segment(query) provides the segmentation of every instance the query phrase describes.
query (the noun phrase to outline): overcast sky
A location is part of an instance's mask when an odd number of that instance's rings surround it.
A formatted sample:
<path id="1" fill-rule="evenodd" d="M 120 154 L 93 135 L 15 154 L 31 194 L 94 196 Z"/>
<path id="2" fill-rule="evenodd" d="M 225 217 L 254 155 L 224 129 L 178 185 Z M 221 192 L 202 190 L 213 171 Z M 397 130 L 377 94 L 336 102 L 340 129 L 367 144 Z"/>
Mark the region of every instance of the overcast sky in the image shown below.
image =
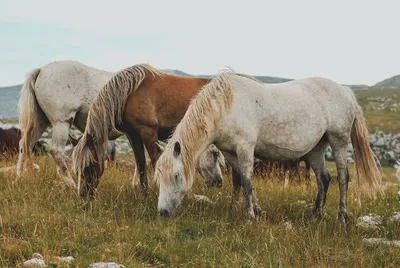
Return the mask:
<path id="1" fill-rule="evenodd" d="M 47 0 L 41 1 L 0 0 L 0 86 L 22 83 L 25 76 L 32 69 L 55 60 L 76 60 L 88 65 L 113 72 L 137 63 L 148 63 L 158 68 L 178 69 L 193 74 L 214 74 L 228 66 L 239 72 L 251 75 L 264 75 L 294 78 L 321 76 L 343 83 L 353 84 L 362 83 L 371 85 L 381 80 L 400 73 L 400 1 L 337 0 L 333 1 L 281 1 L 220 0 L 182 1 L 148 1 L 121 1 L 117 0 L 99 1 L 74 0 L 62 1 Z"/>

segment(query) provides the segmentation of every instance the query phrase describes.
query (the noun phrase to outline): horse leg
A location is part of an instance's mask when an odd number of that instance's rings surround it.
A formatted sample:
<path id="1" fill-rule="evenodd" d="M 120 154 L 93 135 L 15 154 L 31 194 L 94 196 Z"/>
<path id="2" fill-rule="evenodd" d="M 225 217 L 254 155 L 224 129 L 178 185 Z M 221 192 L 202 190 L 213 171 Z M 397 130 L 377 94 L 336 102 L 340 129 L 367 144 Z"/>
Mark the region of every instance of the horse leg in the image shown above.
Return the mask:
<path id="1" fill-rule="evenodd" d="M 315 218 L 319 218 L 323 215 L 323 211 L 325 206 L 326 199 L 326 195 L 328 190 L 331 179 L 331 177 L 326 166 L 324 154 L 325 150 L 328 145 L 327 141 L 323 139 L 316 146 L 316 147 L 307 154 L 309 163 L 314 171 L 316 177 L 318 189 L 317 197 L 316 198 L 314 211 L 313 213 Z"/>
<path id="2" fill-rule="evenodd" d="M 64 150 L 66 143 L 67 143 L 70 125 L 68 122 L 58 122 L 53 124 L 52 143 L 50 153 L 56 163 L 57 173 L 64 181 L 68 185 L 77 188 L 76 184 L 71 175 L 68 169 L 65 161 Z"/>
<path id="3" fill-rule="evenodd" d="M 253 190 L 252 182 L 251 181 L 253 173 L 254 163 L 254 145 L 245 144 L 245 145 L 237 147 L 236 152 L 238 161 L 238 165 L 240 172 L 241 179 L 241 183 L 245 193 L 245 199 L 246 217 L 249 219 L 254 219 L 257 214 L 258 217 L 260 213 L 261 215 L 261 210 L 257 202 L 257 199 Z"/>
<path id="4" fill-rule="evenodd" d="M 50 124 L 50 123 L 47 119 L 43 118 L 40 121 L 39 125 L 39 129 L 37 131 L 33 131 L 28 133 L 30 142 L 31 152 L 33 148 L 43 134 L 43 133 L 47 128 Z M 22 138 L 19 142 L 19 153 L 17 165 L 16 169 L 17 177 L 20 177 L 22 172 L 24 168 L 24 164 L 26 159 L 26 157 L 22 152 L 23 140 L 22 142 Z"/>
<path id="5" fill-rule="evenodd" d="M 139 135 L 141 136 L 145 147 L 148 153 L 151 160 L 153 169 L 154 169 L 155 166 L 158 159 L 161 154 L 157 147 L 158 137 L 157 128 L 155 127 L 147 127 L 141 126 L 138 130 Z"/>
<path id="6" fill-rule="evenodd" d="M 346 224 L 348 221 L 348 216 L 346 207 L 347 201 L 347 193 L 348 189 L 349 175 L 346 158 L 347 156 L 347 149 L 348 145 L 349 137 L 345 137 L 336 135 L 330 135 L 328 137 L 330 145 L 332 149 L 336 164 L 337 170 L 337 178 L 339 186 L 340 194 L 340 199 L 339 208 L 338 219 L 341 224 Z"/>
<path id="7" fill-rule="evenodd" d="M 136 164 L 136 168 L 135 172 L 134 177 L 139 173 L 141 188 L 142 186 L 142 192 L 144 196 L 148 196 L 149 192 L 148 191 L 148 181 L 147 176 L 146 163 L 144 147 L 143 142 L 141 138 L 138 134 L 137 132 L 132 129 L 131 129 L 127 131 L 127 135 L 134 153 Z"/>
<path id="8" fill-rule="evenodd" d="M 223 152 L 223 154 L 225 158 L 227 163 L 231 166 L 232 170 L 232 176 L 233 192 L 231 202 L 231 206 L 233 206 L 235 202 L 239 201 L 239 195 L 241 186 L 241 178 L 239 173 L 238 162 L 235 156 L 232 155 L 228 153 Z"/>
<path id="9" fill-rule="evenodd" d="M 304 159 L 306 170 L 306 184 L 309 185 L 310 185 L 310 180 L 311 182 L 310 175 L 310 168 L 311 166 L 309 161 L 307 157 L 306 159 Z"/>

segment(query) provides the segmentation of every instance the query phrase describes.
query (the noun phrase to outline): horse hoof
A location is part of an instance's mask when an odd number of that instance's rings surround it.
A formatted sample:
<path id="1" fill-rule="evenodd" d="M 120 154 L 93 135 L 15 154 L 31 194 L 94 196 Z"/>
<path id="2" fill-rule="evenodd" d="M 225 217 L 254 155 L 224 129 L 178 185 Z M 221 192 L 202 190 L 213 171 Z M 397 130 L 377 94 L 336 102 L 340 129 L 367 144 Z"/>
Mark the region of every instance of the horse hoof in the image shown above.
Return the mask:
<path id="1" fill-rule="evenodd" d="M 261 217 L 261 216 L 263 213 L 262 209 L 257 205 L 256 204 L 253 209 L 255 217 Z"/>
<path id="2" fill-rule="evenodd" d="M 349 220 L 347 213 L 339 213 L 338 219 L 339 223 L 343 226 L 346 226 L 348 224 Z"/>
<path id="3" fill-rule="evenodd" d="M 254 212 L 252 211 L 248 212 L 246 214 L 246 219 L 250 221 L 254 220 L 256 218 Z"/>

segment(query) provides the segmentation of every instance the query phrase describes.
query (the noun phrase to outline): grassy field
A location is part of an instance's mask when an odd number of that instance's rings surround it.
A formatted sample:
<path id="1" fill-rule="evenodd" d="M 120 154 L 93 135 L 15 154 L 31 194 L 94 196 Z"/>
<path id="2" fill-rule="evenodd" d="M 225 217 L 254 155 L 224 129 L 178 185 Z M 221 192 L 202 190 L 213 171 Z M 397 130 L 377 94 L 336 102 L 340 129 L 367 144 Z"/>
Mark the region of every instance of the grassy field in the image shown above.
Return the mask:
<path id="1" fill-rule="evenodd" d="M 400 133 L 400 89 L 370 89 L 366 90 L 359 90 L 355 91 L 359 104 L 362 106 L 367 120 L 370 132 L 375 132 L 376 130 L 380 130 L 386 132 L 396 133 Z"/>
<path id="2" fill-rule="evenodd" d="M 63 186 L 56 175 L 54 163 L 49 157 L 43 157 L 37 161 L 41 167 L 40 171 L 30 172 L 17 181 L 14 174 L 0 173 L 0 267 L 18 267 L 35 252 L 41 253 L 48 261 L 51 256 L 73 256 L 77 259 L 72 267 L 87 267 L 90 262 L 113 261 L 129 267 L 161 266 L 168 267 L 395 267 L 400 265 L 400 249 L 387 246 L 365 246 L 361 239 L 372 237 L 385 237 L 391 239 L 400 239 L 400 223 L 388 223 L 387 218 L 394 212 L 400 210 L 396 197 L 397 187 L 391 185 L 384 198 L 374 199 L 362 197 L 360 207 L 355 194 L 356 184 L 351 183 L 349 188 L 348 209 L 351 214 L 351 222 L 346 230 L 337 224 L 338 192 L 336 181 L 332 183 L 328 196 L 325 217 L 319 222 L 310 221 L 316 190 L 314 179 L 310 186 L 293 182 L 285 188 L 280 180 L 264 180 L 256 178 L 254 182 L 261 206 L 266 213 L 259 221 L 248 223 L 243 217 L 243 202 L 230 209 L 229 205 L 232 188 L 229 178 L 225 178 L 223 189 L 205 189 L 199 176 L 196 181 L 193 192 L 206 195 L 216 202 L 215 206 L 186 199 L 171 219 L 160 219 L 157 215 L 157 186 L 152 186 L 150 197 L 144 200 L 139 189 L 132 189 L 130 181 L 131 170 L 114 168 L 107 169 L 101 180 L 98 197 L 91 202 L 76 197 L 74 193 Z M 354 222 L 358 216 L 374 213 L 385 216 L 383 227 L 375 231 L 359 229 Z M 385 181 L 395 182 L 393 169 L 384 169 Z M 287 220 L 293 225 L 293 230 L 287 230 L 283 224 Z M 0 168 L 12 163 L 0 162 Z M 330 163 L 331 173 L 336 173 Z"/>

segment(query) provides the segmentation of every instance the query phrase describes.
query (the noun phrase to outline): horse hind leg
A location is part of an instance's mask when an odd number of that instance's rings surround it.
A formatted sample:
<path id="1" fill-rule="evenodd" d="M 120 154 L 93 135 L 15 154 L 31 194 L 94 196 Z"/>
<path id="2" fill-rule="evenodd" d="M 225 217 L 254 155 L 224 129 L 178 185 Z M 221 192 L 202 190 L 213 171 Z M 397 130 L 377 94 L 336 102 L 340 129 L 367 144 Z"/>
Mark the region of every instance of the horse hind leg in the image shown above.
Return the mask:
<path id="1" fill-rule="evenodd" d="M 38 125 L 39 125 L 38 129 L 36 131 L 32 131 L 28 133 L 29 137 L 28 138 L 30 141 L 30 150 L 32 151 L 33 147 L 34 147 L 50 124 L 50 123 L 45 116 L 41 117 Z M 22 172 L 25 168 L 26 155 L 22 153 L 22 149 L 24 145 L 23 142 L 22 138 L 19 142 L 19 152 L 17 165 L 16 169 L 17 177 L 21 176 Z"/>
<path id="2" fill-rule="evenodd" d="M 349 137 L 344 135 L 332 135 L 334 134 L 328 136 L 330 146 L 331 146 L 337 169 L 337 178 L 339 187 L 340 197 L 338 219 L 341 224 L 346 224 L 348 221 L 348 215 L 346 206 L 347 202 L 347 195 L 349 179 L 349 174 L 347 166 L 347 149 L 349 141 Z"/>
<path id="3" fill-rule="evenodd" d="M 59 176 L 63 179 L 66 184 L 75 188 L 77 188 L 76 184 L 71 175 L 68 169 L 65 161 L 64 150 L 66 143 L 67 143 L 70 125 L 68 122 L 58 122 L 53 124 L 52 143 L 50 153 L 56 163 L 57 172 Z"/>
<path id="4" fill-rule="evenodd" d="M 320 218 L 323 214 L 324 209 L 326 200 L 326 197 L 331 179 L 331 177 L 326 166 L 324 154 L 328 144 L 324 136 L 320 141 L 316 146 L 316 147 L 307 154 L 308 161 L 315 174 L 317 182 L 318 190 L 317 196 L 315 202 L 315 207 L 313 213 L 315 218 Z"/>

